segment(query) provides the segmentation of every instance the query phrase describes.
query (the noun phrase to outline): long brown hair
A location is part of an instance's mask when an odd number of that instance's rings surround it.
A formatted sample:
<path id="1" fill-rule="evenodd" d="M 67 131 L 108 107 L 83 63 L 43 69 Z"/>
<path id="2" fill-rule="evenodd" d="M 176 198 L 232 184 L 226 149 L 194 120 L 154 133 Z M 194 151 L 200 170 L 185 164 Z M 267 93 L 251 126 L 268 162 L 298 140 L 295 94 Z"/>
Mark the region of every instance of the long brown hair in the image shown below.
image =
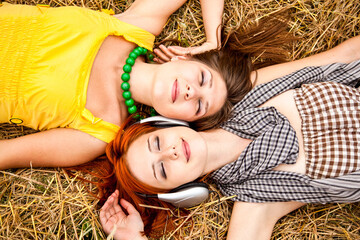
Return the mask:
<path id="1" fill-rule="evenodd" d="M 226 34 L 223 27 L 222 34 L 222 42 L 220 50 L 215 50 L 192 56 L 192 59 L 199 61 L 218 71 L 225 81 L 227 89 L 227 98 L 225 103 L 221 110 L 211 116 L 193 122 L 192 126 L 198 130 L 204 130 L 217 127 L 229 117 L 232 108 L 237 102 L 241 101 L 244 97 L 253 87 L 250 77 L 251 72 L 263 67 L 284 62 L 288 59 L 288 52 L 285 47 L 298 38 L 296 38 L 288 32 L 288 15 L 284 12 L 280 12 L 275 15 L 264 17 L 254 24 L 245 27 L 241 25 Z"/>

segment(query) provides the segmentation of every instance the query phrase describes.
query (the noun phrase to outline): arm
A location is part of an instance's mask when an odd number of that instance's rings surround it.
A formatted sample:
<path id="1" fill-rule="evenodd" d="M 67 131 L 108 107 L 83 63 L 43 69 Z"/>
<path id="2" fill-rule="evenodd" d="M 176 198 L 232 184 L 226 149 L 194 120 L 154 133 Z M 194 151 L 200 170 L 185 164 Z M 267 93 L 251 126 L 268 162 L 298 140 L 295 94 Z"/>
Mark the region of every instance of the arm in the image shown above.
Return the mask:
<path id="1" fill-rule="evenodd" d="M 264 203 L 255 203 L 239 202 L 235 202 L 232 213 L 227 237 L 228 240 L 236 239 L 249 240 L 262 240 L 271 238 L 272 231 L 275 224 L 281 217 L 300 207 L 304 205 L 304 203 L 296 202 L 286 202 Z"/>
<path id="2" fill-rule="evenodd" d="M 224 0 L 208 1 L 210 0 L 200 0 L 202 11 L 202 15 L 205 29 L 206 37 L 206 43 L 203 43 L 209 45 L 210 49 L 217 49 L 220 47 L 221 41 L 221 25 L 224 6 Z M 192 54 L 196 54 L 196 52 L 191 52 Z"/>
<path id="3" fill-rule="evenodd" d="M 360 36 L 356 36 L 347 40 L 335 47 L 331 49 L 321 53 L 308 57 L 302 59 L 280 64 L 275 65 L 263 68 L 257 71 L 257 79 L 254 86 L 265 83 L 293 72 L 308 66 L 320 66 L 324 65 L 338 62 L 343 63 L 349 63 L 356 60 L 360 59 Z M 256 74 L 254 71 L 251 76 L 253 81 L 255 80 Z"/>
<path id="4" fill-rule="evenodd" d="M 159 35 L 167 21 L 170 15 L 183 5 L 187 0 L 137 0 L 124 12 L 122 14 L 114 15 L 122 21 L 135 25 L 155 35 Z"/>
<path id="5" fill-rule="evenodd" d="M 104 205 L 101 209 L 100 214 L 100 221 L 105 233 L 111 237 L 117 240 L 125 240 L 129 239 L 136 240 L 145 240 L 148 238 L 146 236 L 142 236 L 141 232 L 145 229 L 140 215 L 133 206 L 128 202 L 121 198 L 121 206 L 127 211 L 128 215 L 126 215 L 122 209 L 119 204 L 119 192 L 116 190 L 107 200 Z"/>
<path id="6" fill-rule="evenodd" d="M 106 143 L 87 134 L 77 130 L 60 128 L 50 130 L 28 135 L 14 139 L 4 140 L 0 140 L 0 169 L 28 167 L 61 167 L 78 165 L 94 159 L 105 152 Z"/>
<path id="7" fill-rule="evenodd" d="M 154 49 L 154 53 L 159 57 L 154 60 L 161 63 L 168 61 L 172 58 L 176 56 L 183 56 L 187 54 L 193 55 L 208 51 L 214 49 L 219 49 L 221 42 L 221 25 L 224 6 L 224 0 L 200 0 L 202 10 L 202 14 L 204 25 L 206 38 L 206 42 L 201 45 L 202 46 L 183 48 L 185 47 L 173 46 L 166 47 L 160 44 L 159 49 Z"/>

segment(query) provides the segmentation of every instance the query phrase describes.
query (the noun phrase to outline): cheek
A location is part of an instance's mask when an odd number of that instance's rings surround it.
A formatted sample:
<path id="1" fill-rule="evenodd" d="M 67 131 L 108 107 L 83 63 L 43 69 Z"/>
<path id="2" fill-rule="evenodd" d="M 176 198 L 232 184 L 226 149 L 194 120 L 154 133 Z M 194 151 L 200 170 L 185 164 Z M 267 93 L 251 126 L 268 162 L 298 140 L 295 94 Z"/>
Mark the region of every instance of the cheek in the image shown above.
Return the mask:
<path id="1" fill-rule="evenodd" d="M 184 101 L 176 107 L 177 114 L 183 118 L 185 118 L 184 120 L 192 121 L 196 120 L 196 107 L 193 101 Z"/>
<path id="2" fill-rule="evenodd" d="M 195 180 L 197 178 L 200 171 L 200 167 L 198 165 L 194 164 L 174 163 L 171 167 L 171 174 L 173 178 L 174 179 L 172 180 L 179 181 L 182 183 L 184 183 Z"/>
<path id="3" fill-rule="evenodd" d="M 201 172 L 197 171 L 199 170 L 195 168 L 190 168 L 192 169 L 182 170 L 177 169 L 177 173 L 178 174 L 174 175 L 174 181 L 177 183 L 173 185 L 179 186 L 183 184 L 184 184 L 195 181 L 197 179 L 201 176 Z"/>
<path id="4" fill-rule="evenodd" d="M 155 102 L 154 104 L 158 101 L 164 101 L 167 95 L 166 94 L 166 84 L 164 82 L 158 81 L 154 84 L 154 85 L 151 92 L 152 96 L 151 97 L 154 101 Z"/>
<path id="5" fill-rule="evenodd" d="M 174 109 L 178 115 L 186 116 L 189 117 L 193 115 L 193 110 L 194 108 L 192 104 L 188 101 L 183 101 L 182 103 L 176 104 L 174 105 Z"/>
<path id="6" fill-rule="evenodd" d="M 164 116 L 166 117 L 179 119 L 187 121 L 193 121 L 194 119 L 194 107 L 187 103 L 183 103 L 179 104 L 169 104 L 165 105 L 164 103 L 161 107 L 157 104 L 155 105 L 159 106 L 158 110 L 155 106 L 155 109 L 159 114 Z"/>
<path id="7" fill-rule="evenodd" d="M 165 99 L 161 96 L 163 95 L 156 95 L 153 99 L 153 106 L 152 106 L 156 111 L 157 112 L 161 115 L 167 117 L 171 117 L 170 114 L 171 116 L 173 112 L 176 112 L 176 108 L 174 108 L 173 103 L 172 105 L 169 101 L 165 101 Z"/>

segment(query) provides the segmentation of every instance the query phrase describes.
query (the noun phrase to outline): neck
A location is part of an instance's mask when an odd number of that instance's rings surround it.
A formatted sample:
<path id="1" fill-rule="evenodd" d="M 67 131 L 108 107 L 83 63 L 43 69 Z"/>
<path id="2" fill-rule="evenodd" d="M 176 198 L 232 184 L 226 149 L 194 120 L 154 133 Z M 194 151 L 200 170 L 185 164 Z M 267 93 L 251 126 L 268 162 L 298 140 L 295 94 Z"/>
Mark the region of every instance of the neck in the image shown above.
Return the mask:
<path id="1" fill-rule="evenodd" d="M 145 63 L 142 59 L 138 58 L 135 63 L 130 74 L 130 78 L 129 82 L 131 86 L 130 90 L 134 101 L 145 105 L 152 106 L 152 101 L 150 97 L 151 95 L 152 87 L 154 79 L 154 74 L 159 64 L 151 64 Z"/>
<path id="2" fill-rule="evenodd" d="M 241 138 L 233 134 L 222 129 L 209 130 L 201 133 L 207 144 L 208 153 L 207 156 L 208 156 L 207 163 L 205 168 L 204 175 L 211 172 L 216 170 L 227 164 L 235 161 L 239 157 L 243 150 L 244 150 L 252 140 Z"/>

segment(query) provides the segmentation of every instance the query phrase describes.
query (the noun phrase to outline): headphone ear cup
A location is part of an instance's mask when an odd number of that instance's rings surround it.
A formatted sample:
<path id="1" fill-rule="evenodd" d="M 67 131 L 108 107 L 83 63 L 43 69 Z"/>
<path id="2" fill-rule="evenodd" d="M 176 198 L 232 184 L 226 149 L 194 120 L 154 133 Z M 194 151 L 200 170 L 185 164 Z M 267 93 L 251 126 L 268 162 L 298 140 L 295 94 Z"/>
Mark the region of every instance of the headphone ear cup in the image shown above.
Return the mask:
<path id="1" fill-rule="evenodd" d="M 176 207 L 191 207 L 199 204 L 208 198 L 209 194 L 209 191 L 208 186 L 206 183 L 198 182 L 192 182 L 180 186 L 172 190 L 168 193 L 162 194 L 157 194 L 158 198 L 159 199 L 166 202 L 170 203 Z"/>
<path id="2" fill-rule="evenodd" d="M 185 184 L 184 184 L 180 186 L 169 191 L 169 193 L 174 193 L 188 188 L 195 187 L 202 187 L 208 189 L 208 185 L 206 183 L 202 182 L 190 182 Z"/>

